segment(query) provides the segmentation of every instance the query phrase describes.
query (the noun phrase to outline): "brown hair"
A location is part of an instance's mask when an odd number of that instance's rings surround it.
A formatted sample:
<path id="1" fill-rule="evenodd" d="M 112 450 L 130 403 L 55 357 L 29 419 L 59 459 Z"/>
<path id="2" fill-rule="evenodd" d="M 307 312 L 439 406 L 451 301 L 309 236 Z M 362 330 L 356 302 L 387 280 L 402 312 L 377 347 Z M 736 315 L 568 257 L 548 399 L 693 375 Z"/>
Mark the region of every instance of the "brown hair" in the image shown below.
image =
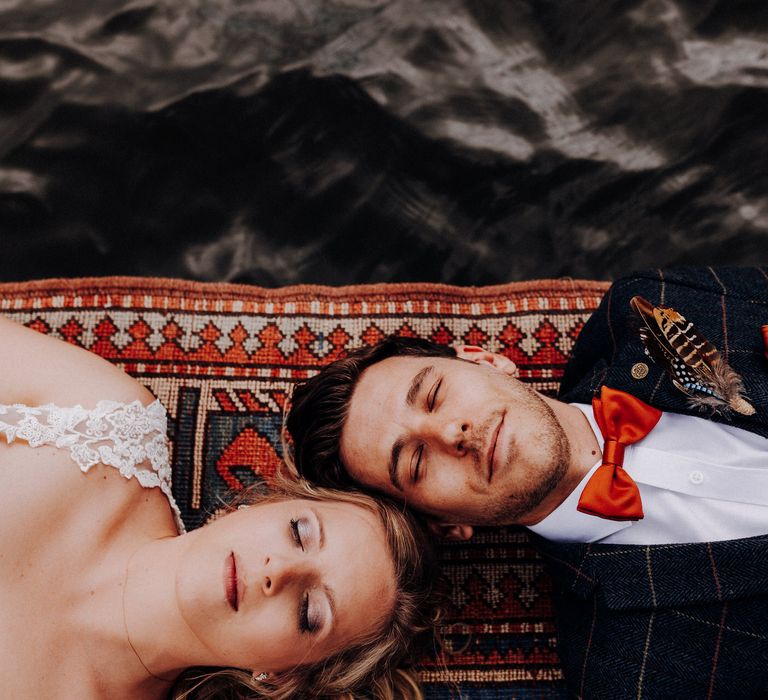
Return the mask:
<path id="1" fill-rule="evenodd" d="M 436 582 L 441 580 L 431 539 L 413 515 L 386 499 L 376 499 L 358 492 L 340 492 L 312 485 L 302 480 L 295 482 L 279 476 L 273 489 L 266 494 L 256 486 L 242 491 L 225 507 L 229 511 L 241 505 L 254 505 L 297 498 L 318 501 L 344 502 L 362 507 L 378 516 L 382 525 L 395 572 L 396 588 L 394 609 L 383 625 L 371 630 L 353 646 L 317 663 L 300 666 L 285 672 L 271 675 L 262 681 L 253 678 L 251 672 L 238 669 L 192 668 L 183 673 L 170 696 L 176 700 L 226 698 L 260 698 L 272 700 L 286 700 L 300 697 L 351 700 L 360 692 L 372 700 L 421 700 L 422 696 L 412 666 L 415 655 L 434 641 L 440 615 Z"/>
<path id="2" fill-rule="evenodd" d="M 359 348 L 324 368 L 318 375 L 296 386 L 292 395 L 291 406 L 285 424 L 293 442 L 293 447 L 286 445 L 289 465 L 301 476 L 315 483 L 336 488 L 360 488 L 349 475 L 340 457 L 340 439 L 354 389 L 362 373 L 369 367 L 390 357 L 403 356 L 456 358 L 456 351 L 451 347 L 416 338 L 390 336 L 373 346 Z"/>

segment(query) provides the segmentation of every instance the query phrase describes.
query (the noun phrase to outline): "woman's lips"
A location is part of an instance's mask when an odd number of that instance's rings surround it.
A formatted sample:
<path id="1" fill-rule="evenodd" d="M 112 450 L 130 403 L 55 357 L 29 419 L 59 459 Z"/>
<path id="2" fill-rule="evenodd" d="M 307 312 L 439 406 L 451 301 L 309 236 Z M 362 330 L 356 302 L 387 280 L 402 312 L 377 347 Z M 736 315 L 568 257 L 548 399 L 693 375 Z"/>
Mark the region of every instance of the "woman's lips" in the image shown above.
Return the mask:
<path id="1" fill-rule="evenodd" d="M 239 607 L 239 597 L 236 562 L 234 552 L 231 552 L 225 562 L 224 574 L 225 584 L 225 589 L 227 602 L 236 613 Z"/>

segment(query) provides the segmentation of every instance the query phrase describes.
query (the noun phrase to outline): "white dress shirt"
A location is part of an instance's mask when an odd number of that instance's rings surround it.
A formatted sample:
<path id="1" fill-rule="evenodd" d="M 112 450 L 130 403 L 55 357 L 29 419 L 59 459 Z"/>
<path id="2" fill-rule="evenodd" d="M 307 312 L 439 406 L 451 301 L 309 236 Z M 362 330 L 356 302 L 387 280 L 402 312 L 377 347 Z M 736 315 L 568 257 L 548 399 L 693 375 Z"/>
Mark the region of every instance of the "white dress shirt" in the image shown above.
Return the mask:
<path id="1" fill-rule="evenodd" d="M 768 439 L 750 432 L 697 417 L 664 412 L 654 429 L 643 439 L 625 450 L 624 467 L 639 486 L 645 517 L 638 521 L 614 521 L 578 512 L 576 508 L 581 492 L 601 461 L 597 462 L 570 495 L 549 515 L 529 529 L 548 539 L 563 542 L 599 542 L 605 544 L 663 544 L 737 539 L 768 533 Z M 603 440 L 590 405 L 573 404 L 585 414 L 602 450 Z"/>

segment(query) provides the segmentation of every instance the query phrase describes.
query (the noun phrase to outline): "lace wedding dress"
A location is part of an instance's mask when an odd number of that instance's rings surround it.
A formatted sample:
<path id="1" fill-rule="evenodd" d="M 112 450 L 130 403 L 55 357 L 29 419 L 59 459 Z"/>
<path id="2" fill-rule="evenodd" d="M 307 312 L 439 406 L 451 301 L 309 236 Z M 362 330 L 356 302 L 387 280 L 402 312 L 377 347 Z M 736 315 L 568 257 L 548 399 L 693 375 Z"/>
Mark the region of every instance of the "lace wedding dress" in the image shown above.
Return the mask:
<path id="1" fill-rule="evenodd" d="M 0 434 L 4 434 L 9 444 L 16 439 L 26 441 L 31 448 L 46 445 L 69 450 L 70 456 L 84 473 L 97 463 L 115 467 L 127 479 L 135 478 L 143 487 L 160 489 L 167 498 L 172 509 L 179 533 L 186 532 L 179 509 L 172 495 L 171 484 L 172 477 L 167 442 L 167 413 L 158 399 L 146 407 L 137 400 L 127 404 L 103 399 L 92 409 L 86 409 L 79 405 L 72 407 L 61 407 L 51 404 L 33 407 L 20 404 L 0 405 Z"/>

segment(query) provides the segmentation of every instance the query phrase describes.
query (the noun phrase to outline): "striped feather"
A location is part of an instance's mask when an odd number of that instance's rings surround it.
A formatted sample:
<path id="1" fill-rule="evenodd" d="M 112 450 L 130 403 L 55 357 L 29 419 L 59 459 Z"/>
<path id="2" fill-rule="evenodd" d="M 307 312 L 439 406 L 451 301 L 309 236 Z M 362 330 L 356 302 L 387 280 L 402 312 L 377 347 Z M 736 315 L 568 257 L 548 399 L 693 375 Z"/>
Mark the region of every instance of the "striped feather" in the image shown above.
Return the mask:
<path id="1" fill-rule="evenodd" d="M 647 355 L 665 369 L 672 379 L 674 386 L 689 396 L 690 404 L 695 407 L 722 413 L 733 411 L 745 415 L 752 415 L 756 411 L 745 398 L 742 379 L 721 356 L 719 352 L 695 326 L 671 307 L 655 306 L 639 295 L 630 299 L 630 305 L 640 318 L 640 335 Z"/>

